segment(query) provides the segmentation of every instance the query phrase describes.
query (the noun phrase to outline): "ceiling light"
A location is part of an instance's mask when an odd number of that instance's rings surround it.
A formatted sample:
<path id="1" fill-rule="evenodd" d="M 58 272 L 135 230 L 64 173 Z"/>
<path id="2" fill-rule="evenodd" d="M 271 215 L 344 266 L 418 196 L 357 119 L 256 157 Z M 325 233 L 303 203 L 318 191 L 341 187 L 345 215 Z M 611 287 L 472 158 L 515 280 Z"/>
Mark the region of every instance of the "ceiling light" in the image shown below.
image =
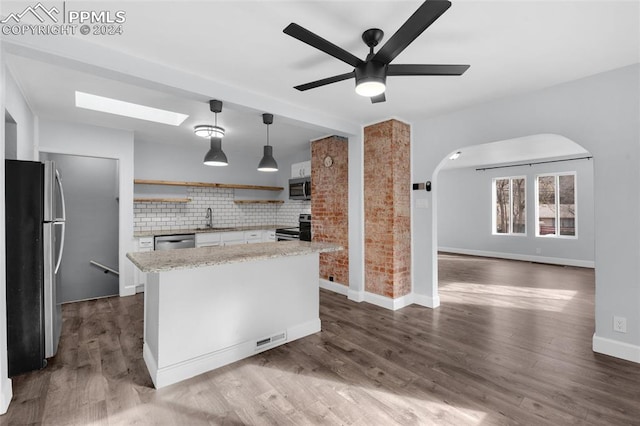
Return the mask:
<path id="1" fill-rule="evenodd" d="M 179 126 L 188 116 L 188 115 L 127 102 L 82 92 L 76 91 L 75 96 L 76 107 L 87 109 L 123 116 L 176 126 Z"/>
<path id="2" fill-rule="evenodd" d="M 209 138 L 213 137 L 220 138 L 224 137 L 225 133 L 225 129 L 219 126 L 209 125 L 199 125 L 194 127 L 194 133 L 198 136 L 205 138 Z"/>
<path id="3" fill-rule="evenodd" d="M 270 172 L 278 171 L 278 166 L 276 161 L 273 156 L 273 147 L 269 145 L 269 125 L 273 123 L 273 115 L 264 113 L 263 116 L 263 123 L 267 125 L 267 143 L 264 147 L 263 153 L 263 157 L 260 162 L 257 171 Z"/>
<path id="4" fill-rule="evenodd" d="M 205 125 L 200 125 L 195 127 L 194 131 L 196 135 L 210 138 L 210 149 L 206 154 L 202 163 L 208 166 L 228 166 L 228 161 L 226 156 L 222 149 L 222 142 L 221 137 L 224 136 L 224 129 L 218 126 L 217 125 L 217 113 L 221 112 L 222 108 L 222 101 L 216 100 L 211 100 L 209 101 L 211 111 L 215 114 L 215 126 Z"/>
<path id="5" fill-rule="evenodd" d="M 355 68 L 355 74 L 356 86 L 355 90 L 357 94 L 367 97 L 374 97 L 384 93 L 386 80 L 386 66 L 373 61 L 369 61 Z"/>
<path id="6" fill-rule="evenodd" d="M 228 162 L 227 158 L 225 154 L 222 150 L 222 141 L 220 138 L 212 137 L 211 140 L 210 150 L 207 153 L 204 158 L 204 164 L 208 166 L 227 166 Z"/>
<path id="7" fill-rule="evenodd" d="M 448 158 L 451 160 L 455 160 L 459 158 L 461 154 L 461 151 L 458 151 L 454 153 Z"/>
<path id="8" fill-rule="evenodd" d="M 210 100 L 210 110 L 214 113 L 214 117 L 215 125 L 198 125 L 194 127 L 194 133 L 198 136 L 205 138 L 212 138 L 210 137 L 220 138 L 224 137 L 225 133 L 225 129 L 217 125 L 217 113 L 221 112 L 222 108 L 222 101 L 216 100 Z"/>

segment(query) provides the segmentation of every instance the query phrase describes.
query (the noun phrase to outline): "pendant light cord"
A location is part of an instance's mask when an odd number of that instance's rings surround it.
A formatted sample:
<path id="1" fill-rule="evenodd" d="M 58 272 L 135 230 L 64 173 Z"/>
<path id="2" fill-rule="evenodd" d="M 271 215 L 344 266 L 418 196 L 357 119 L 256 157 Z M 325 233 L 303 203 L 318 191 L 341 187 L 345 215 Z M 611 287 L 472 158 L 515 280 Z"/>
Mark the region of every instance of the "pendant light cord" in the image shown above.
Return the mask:
<path id="1" fill-rule="evenodd" d="M 269 124 L 267 124 L 267 146 L 269 146 Z"/>

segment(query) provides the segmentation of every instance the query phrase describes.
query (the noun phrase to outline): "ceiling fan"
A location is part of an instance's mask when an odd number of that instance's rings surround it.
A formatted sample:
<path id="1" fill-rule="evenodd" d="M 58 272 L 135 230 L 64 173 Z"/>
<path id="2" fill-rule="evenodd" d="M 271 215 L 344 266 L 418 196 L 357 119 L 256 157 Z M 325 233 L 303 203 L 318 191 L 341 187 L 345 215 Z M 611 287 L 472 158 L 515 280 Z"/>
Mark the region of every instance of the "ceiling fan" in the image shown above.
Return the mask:
<path id="1" fill-rule="evenodd" d="M 370 50 L 364 61 L 345 50 L 295 23 L 289 24 L 283 32 L 344 62 L 354 67 L 353 71 L 293 87 L 298 90 L 304 91 L 355 77 L 356 87 L 356 92 L 363 96 L 370 97 L 372 103 L 385 102 L 386 76 L 430 76 L 461 75 L 468 69 L 469 65 L 394 64 L 389 64 L 427 28 L 441 16 L 451 5 L 450 1 L 432 0 L 426 0 L 417 10 L 375 54 L 374 49 L 382 39 L 384 34 L 382 30 L 375 28 L 366 30 L 362 35 L 363 40 Z"/>

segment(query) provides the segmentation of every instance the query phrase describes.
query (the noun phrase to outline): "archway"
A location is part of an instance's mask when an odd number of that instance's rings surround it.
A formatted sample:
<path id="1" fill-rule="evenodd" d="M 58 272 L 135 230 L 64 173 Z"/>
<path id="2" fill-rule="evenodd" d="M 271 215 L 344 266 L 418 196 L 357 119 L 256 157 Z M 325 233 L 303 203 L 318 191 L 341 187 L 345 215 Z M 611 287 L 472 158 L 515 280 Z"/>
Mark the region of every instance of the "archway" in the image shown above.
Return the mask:
<path id="1" fill-rule="evenodd" d="M 439 250 L 461 254 L 584 267 L 594 267 L 594 250 L 593 163 L 590 153 L 574 141 L 556 134 L 540 134 L 465 147 L 451 152 L 440 161 L 433 175 L 433 255 L 432 259 L 434 294 L 440 295 L 438 268 L 439 264 Z M 507 231 L 496 226 L 496 181 L 511 184 L 510 178 L 517 178 L 524 188 L 525 219 L 520 221 L 520 229 L 509 224 Z M 562 214 L 561 210 L 567 211 L 567 207 L 558 205 L 558 211 L 553 220 L 548 213 L 553 210 L 537 197 L 538 176 L 573 176 L 576 199 L 580 200 L 579 211 Z M 561 229 L 561 221 L 568 223 L 571 219 L 576 222 L 574 235 L 564 235 L 570 233 L 566 227 Z M 557 219 L 557 235 L 549 233 L 549 228 L 541 228 L 543 223 L 555 224 Z"/>

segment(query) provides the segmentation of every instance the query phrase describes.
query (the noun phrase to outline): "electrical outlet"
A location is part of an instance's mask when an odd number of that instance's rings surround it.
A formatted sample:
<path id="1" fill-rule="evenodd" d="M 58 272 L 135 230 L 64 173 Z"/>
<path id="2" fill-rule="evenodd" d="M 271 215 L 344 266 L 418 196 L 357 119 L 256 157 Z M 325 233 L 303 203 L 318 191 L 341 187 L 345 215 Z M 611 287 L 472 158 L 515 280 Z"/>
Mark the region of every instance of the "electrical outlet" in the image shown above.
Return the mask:
<path id="1" fill-rule="evenodd" d="M 329 281 L 332 282 L 334 281 L 334 277 L 333 276 L 329 276 Z"/>
<path id="2" fill-rule="evenodd" d="M 628 332 L 627 331 L 627 321 L 625 317 L 615 316 L 613 318 L 613 330 L 617 332 L 624 333 Z"/>

